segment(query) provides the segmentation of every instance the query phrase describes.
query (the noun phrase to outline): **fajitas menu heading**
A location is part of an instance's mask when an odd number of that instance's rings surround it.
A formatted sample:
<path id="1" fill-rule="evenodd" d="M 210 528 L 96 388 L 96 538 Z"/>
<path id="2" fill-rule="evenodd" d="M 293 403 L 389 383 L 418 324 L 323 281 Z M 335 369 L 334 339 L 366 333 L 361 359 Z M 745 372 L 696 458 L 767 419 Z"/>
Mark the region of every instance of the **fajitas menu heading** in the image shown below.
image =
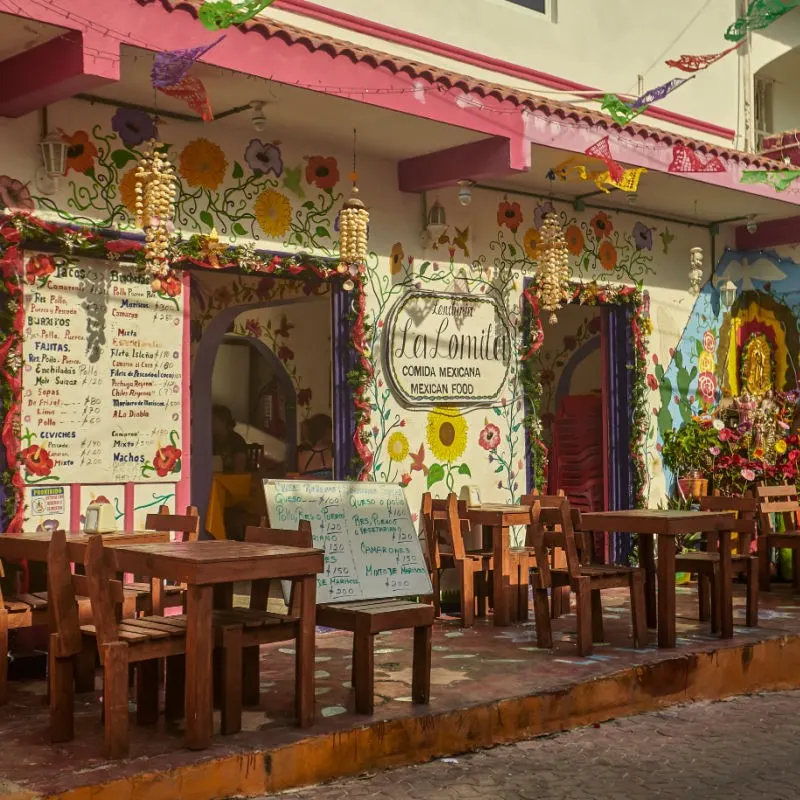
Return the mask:
<path id="1" fill-rule="evenodd" d="M 411 291 L 402 297 L 390 312 L 385 329 L 383 348 L 386 370 L 393 389 L 399 400 L 407 406 L 458 405 L 474 405 L 491 404 L 499 399 L 505 386 L 513 356 L 513 340 L 510 327 L 499 304 L 490 297 L 419 291 Z"/>
<path id="2" fill-rule="evenodd" d="M 20 428 L 22 473 L 26 483 L 103 483 L 178 480 L 181 467 L 181 432 L 183 324 L 182 284 L 178 278 L 165 278 L 159 292 L 152 292 L 150 280 L 133 268 L 92 259 L 65 258 L 42 253 L 26 253 L 24 289 L 25 321 L 23 332 L 23 393 Z"/>

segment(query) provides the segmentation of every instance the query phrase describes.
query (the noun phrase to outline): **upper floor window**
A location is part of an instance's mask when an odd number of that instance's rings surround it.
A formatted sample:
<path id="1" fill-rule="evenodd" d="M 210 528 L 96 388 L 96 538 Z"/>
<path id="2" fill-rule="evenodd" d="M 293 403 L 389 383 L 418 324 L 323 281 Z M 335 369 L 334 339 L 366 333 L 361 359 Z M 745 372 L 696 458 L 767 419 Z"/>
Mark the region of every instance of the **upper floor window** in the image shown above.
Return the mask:
<path id="1" fill-rule="evenodd" d="M 547 0 L 509 0 L 507 1 L 540 13 L 547 13 Z"/>

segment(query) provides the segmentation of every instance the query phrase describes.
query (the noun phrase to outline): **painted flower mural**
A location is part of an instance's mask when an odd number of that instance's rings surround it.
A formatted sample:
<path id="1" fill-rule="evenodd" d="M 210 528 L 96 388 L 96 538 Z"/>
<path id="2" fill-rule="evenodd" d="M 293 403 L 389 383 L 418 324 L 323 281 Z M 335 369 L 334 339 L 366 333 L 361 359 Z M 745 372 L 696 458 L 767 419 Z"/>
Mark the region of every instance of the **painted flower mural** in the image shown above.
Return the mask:
<path id="1" fill-rule="evenodd" d="M 500 442 L 500 430 L 498 426 L 491 423 L 486 422 L 484 427 L 481 431 L 479 437 L 479 444 L 484 450 L 491 451 L 496 450 Z"/>
<path id="2" fill-rule="evenodd" d="M 199 138 L 188 143 L 180 153 L 179 162 L 179 173 L 186 181 L 189 186 L 205 188 L 210 191 L 216 191 L 224 180 L 228 163 L 223 150 L 219 145 L 205 138 Z"/>
<path id="3" fill-rule="evenodd" d="M 541 244 L 541 235 L 536 228 L 529 228 L 525 233 L 523 241 L 523 245 L 526 255 L 533 261 L 538 261 L 541 255 L 540 242 Z"/>
<path id="4" fill-rule="evenodd" d="M 135 217 L 136 211 L 136 193 L 137 175 L 136 177 L 137 168 L 132 166 L 124 175 L 119 185 L 120 199 L 124 206 L 131 215 Z"/>
<path id="5" fill-rule="evenodd" d="M 153 467 L 159 477 L 164 477 L 172 473 L 180 471 L 180 460 L 183 452 L 172 444 L 158 449 L 153 459 Z"/>
<path id="6" fill-rule="evenodd" d="M 257 222 L 266 235 L 279 240 L 289 229 L 291 222 L 292 207 L 288 197 L 272 189 L 267 189 L 259 195 L 255 204 L 254 211 Z"/>
<path id="7" fill-rule="evenodd" d="M 568 252 L 574 256 L 578 256 L 582 254 L 584 247 L 584 238 L 580 228 L 577 225 L 573 224 L 568 226 L 565 232 L 565 238 L 567 245 Z"/>
<path id="8" fill-rule="evenodd" d="M 617 251 L 613 244 L 610 241 L 606 240 L 601 242 L 598 251 L 598 257 L 602 268 L 607 271 L 613 271 L 617 264 L 618 256 Z"/>
<path id="9" fill-rule="evenodd" d="M 244 160 L 256 175 L 267 175 L 271 174 L 280 178 L 284 168 L 281 152 L 278 146 L 273 143 L 265 143 L 257 139 L 252 139 L 245 150 Z"/>
<path id="10" fill-rule="evenodd" d="M 409 451 L 409 443 L 407 437 L 401 431 L 395 431 L 389 438 L 387 444 L 387 453 L 390 460 L 396 462 L 403 462 L 407 458 Z"/>
<path id="11" fill-rule="evenodd" d="M 519 203 L 515 202 L 504 201 L 499 204 L 497 212 L 497 223 L 499 227 L 506 227 L 511 231 L 515 233 L 523 221 L 522 211 Z"/>
<path id="12" fill-rule="evenodd" d="M 138 146 L 151 139 L 158 139 L 158 132 L 155 122 L 146 112 L 134 109 L 118 108 L 111 120 L 112 129 L 117 133 L 125 146 L 131 148 Z"/>
<path id="13" fill-rule="evenodd" d="M 62 139 L 67 145 L 66 172 L 74 171 L 78 173 L 87 173 L 94 165 L 94 160 L 98 155 L 98 151 L 95 145 L 90 139 L 89 134 L 85 131 L 77 131 L 72 134 L 63 134 Z"/>
<path id="14" fill-rule="evenodd" d="M 31 212 L 34 210 L 34 202 L 27 184 L 3 174 L 0 178 L 0 210 Z"/>
<path id="15" fill-rule="evenodd" d="M 318 155 L 309 157 L 305 173 L 306 182 L 311 185 L 323 190 L 332 190 L 339 181 L 339 171 L 336 158 L 319 156 Z"/>
<path id="16" fill-rule="evenodd" d="M 439 460 L 428 467 L 427 484 L 429 489 L 443 480 L 449 492 L 453 490 L 455 485 L 455 474 L 471 476 L 471 471 L 467 463 L 455 464 L 463 456 L 467 446 L 468 425 L 458 408 L 444 406 L 428 413 L 426 429 L 426 439 L 432 455 Z"/>
<path id="17" fill-rule="evenodd" d="M 37 477 L 46 477 L 50 476 L 54 467 L 54 463 L 47 450 L 41 446 L 35 445 L 31 445 L 19 452 L 18 456 L 24 468 L 28 474 Z"/>
<path id="18" fill-rule="evenodd" d="M 651 251 L 653 244 L 653 229 L 638 220 L 633 226 L 632 235 L 636 249 Z"/>
<path id="19" fill-rule="evenodd" d="M 598 240 L 609 237 L 614 229 L 613 222 L 605 212 L 600 211 L 592 217 L 590 224 L 595 236 Z"/>
<path id="20" fill-rule="evenodd" d="M 391 274 L 396 275 L 401 273 L 403 268 L 405 256 L 402 243 L 396 242 L 392 247 L 390 255 L 390 260 L 389 265 Z"/>

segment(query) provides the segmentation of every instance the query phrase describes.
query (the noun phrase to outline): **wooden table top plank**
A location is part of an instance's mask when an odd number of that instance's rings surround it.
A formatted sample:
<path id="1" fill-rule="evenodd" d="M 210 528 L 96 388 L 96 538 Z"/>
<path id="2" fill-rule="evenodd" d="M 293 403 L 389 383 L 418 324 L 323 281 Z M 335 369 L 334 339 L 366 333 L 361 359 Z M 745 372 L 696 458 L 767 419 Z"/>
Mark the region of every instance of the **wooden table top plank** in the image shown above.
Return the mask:
<path id="1" fill-rule="evenodd" d="M 648 509 L 634 509 L 621 511 L 587 512 L 581 514 L 581 530 L 593 532 L 610 532 L 652 534 L 674 536 L 706 531 L 721 530 L 734 516 L 733 512 L 702 511 L 680 511 Z"/>
<path id="2" fill-rule="evenodd" d="M 66 531 L 68 558 L 82 561 L 85 548 L 91 536 L 102 535 L 105 546 L 115 547 L 121 544 L 152 543 L 170 543 L 170 532 L 146 531 L 121 531 L 105 534 L 89 534 L 84 531 Z M 0 534 L 0 558 L 11 559 L 21 559 L 26 558 L 33 561 L 46 561 L 50 542 L 52 538 L 52 530 L 42 532 L 6 532 Z"/>

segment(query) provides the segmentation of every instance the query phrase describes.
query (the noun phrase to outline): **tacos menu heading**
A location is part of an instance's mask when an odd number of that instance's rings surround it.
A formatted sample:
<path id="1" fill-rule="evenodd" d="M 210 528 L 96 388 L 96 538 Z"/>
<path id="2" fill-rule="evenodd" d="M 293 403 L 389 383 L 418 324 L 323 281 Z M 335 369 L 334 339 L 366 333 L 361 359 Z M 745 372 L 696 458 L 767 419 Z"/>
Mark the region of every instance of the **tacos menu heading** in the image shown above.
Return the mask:
<path id="1" fill-rule="evenodd" d="M 41 253 L 25 253 L 23 355 L 23 379 L 20 459 L 23 477 L 28 484 L 178 481 L 181 467 L 181 428 L 183 337 L 183 292 L 179 278 L 163 280 L 158 293 L 152 290 L 150 280 L 134 268 L 91 259 L 68 259 Z"/>

